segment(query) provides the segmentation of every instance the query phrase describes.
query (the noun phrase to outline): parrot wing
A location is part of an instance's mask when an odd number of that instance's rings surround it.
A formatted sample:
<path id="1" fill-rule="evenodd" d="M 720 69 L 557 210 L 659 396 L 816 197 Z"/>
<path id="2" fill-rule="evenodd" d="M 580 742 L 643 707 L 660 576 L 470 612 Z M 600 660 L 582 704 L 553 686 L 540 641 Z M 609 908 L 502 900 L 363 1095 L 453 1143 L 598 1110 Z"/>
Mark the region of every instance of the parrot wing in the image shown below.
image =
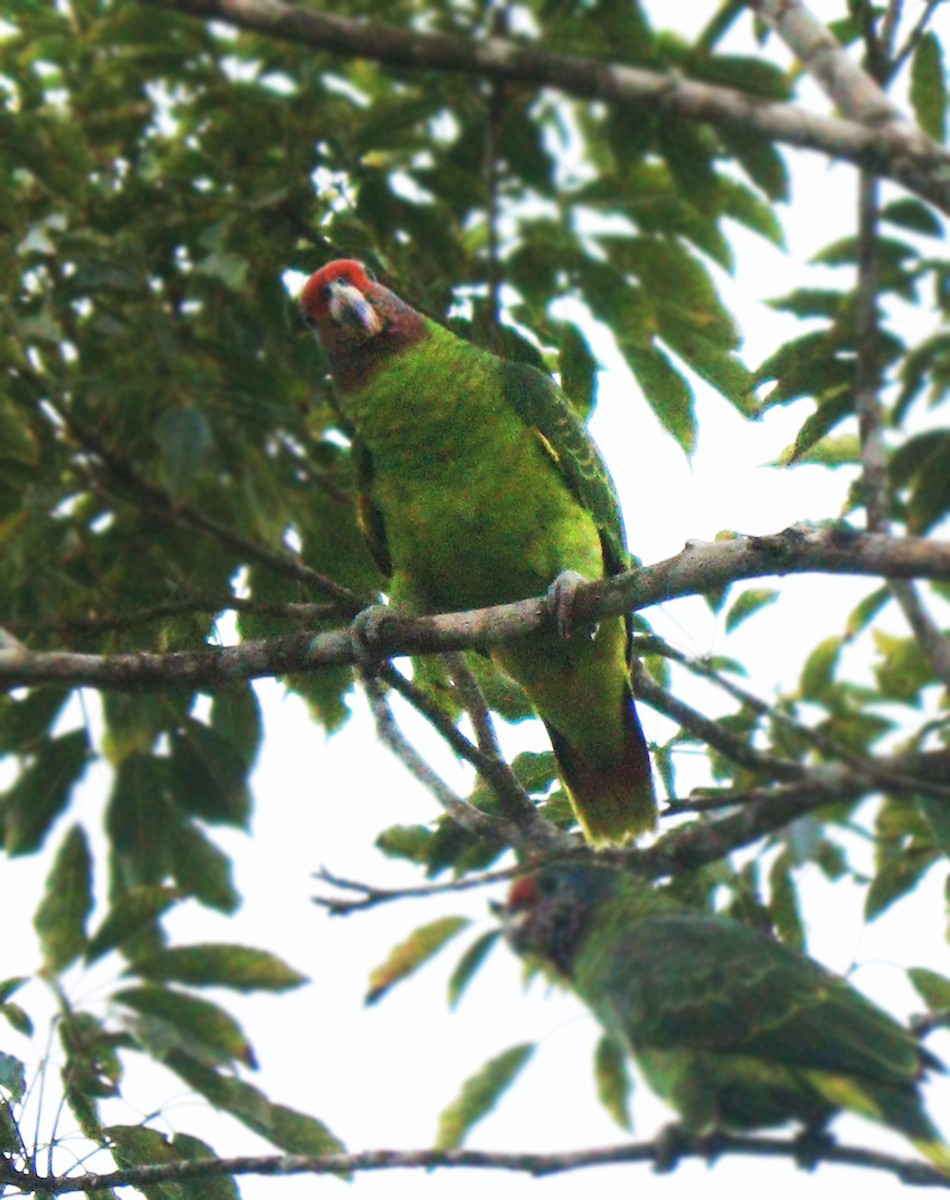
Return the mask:
<path id="1" fill-rule="evenodd" d="M 373 471 L 373 460 L 368 448 L 354 433 L 351 437 L 351 450 L 354 466 L 354 478 L 357 494 L 356 502 L 358 523 L 372 557 L 380 571 L 389 579 L 393 573 L 393 566 L 388 544 L 383 512 L 375 502 L 372 493 Z"/>
<path id="2" fill-rule="evenodd" d="M 535 431 L 542 445 L 580 505 L 592 515 L 599 532 L 603 549 L 605 574 L 616 574 L 628 569 L 630 562 L 618 497 L 605 463 L 582 421 L 575 413 L 561 389 L 544 373 L 526 364 L 503 361 L 501 365 L 504 395 L 528 427 Z"/>
<path id="3" fill-rule="evenodd" d="M 579 989 L 611 1028 L 626 1035 L 633 1048 L 704 1050 L 745 1055 L 806 1070 L 823 1071 L 901 1085 L 915 1082 L 925 1061 L 915 1040 L 904 1028 L 843 981 L 818 964 L 744 926 L 719 918 L 670 914 L 627 923 L 606 958 L 595 954 L 596 933 L 575 977 Z"/>

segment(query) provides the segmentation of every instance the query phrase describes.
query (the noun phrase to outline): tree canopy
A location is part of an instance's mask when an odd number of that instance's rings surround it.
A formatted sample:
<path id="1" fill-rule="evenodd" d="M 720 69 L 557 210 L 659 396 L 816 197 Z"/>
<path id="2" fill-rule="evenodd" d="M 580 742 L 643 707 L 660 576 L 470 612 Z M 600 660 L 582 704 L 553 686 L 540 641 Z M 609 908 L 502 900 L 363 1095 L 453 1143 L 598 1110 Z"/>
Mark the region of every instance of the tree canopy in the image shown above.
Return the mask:
<path id="1" fill-rule="evenodd" d="M 381 738 L 428 791 L 431 819 L 366 832 L 415 882 L 396 892 L 324 878 L 324 905 L 343 913 L 433 892 L 501 883 L 537 857 L 585 854 L 549 750 L 502 755 L 495 727 L 535 721 L 524 695 L 477 650 L 540 629 L 549 618 L 541 596 L 491 611 L 388 620 L 380 637 L 387 655 L 412 658 L 364 677 L 349 623 L 387 589 L 356 524 L 352 446 L 317 348 L 299 318 L 293 294 L 304 277 L 336 257 L 357 257 L 417 308 L 494 352 L 551 370 L 583 417 L 594 409 L 600 368 L 590 330 L 607 330 L 632 378 L 628 401 L 690 456 L 700 436 L 698 393 L 754 423 L 779 406 L 797 415 L 797 436 L 773 469 L 818 468 L 841 477 L 840 508 L 785 530 L 732 531 L 585 589 L 582 617 L 634 611 L 637 703 L 663 716 L 652 752 L 665 803 L 658 839 L 610 856 L 698 909 L 714 909 L 808 950 L 805 873 L 862 889 L 866 921 L 906 904 L 950 854 L 948 725 L 950 436 L 941 408 L 950 387 L 950 268 L 941 243 L 950 202 L 943 29 L 937 0 L 904 11 L 902 4 L 692 0 L 671 31 L 662 5 L 630 0 L 405 0 L 389 5 L 340 0 L 324 7 L 281 0 L 18 0 L 0 23 L 0 748 L 9 763 L 0 800 L 0 836 L 7 856 L 29 856 L 46 882 L 39 908 L 7 919 L 33 923 L 52 997 L 64 1107 L 55 1136 L 109 1149 L 115 1169 L 51 1154 L 48 1173 L 23 1118 L 35 1096 L 21 1046 L 39 1031 L 21 996 L 30 968 L 8 958 L 0 988 L 0 1186 L 51 1194 L 79 1187 L 105 1197 L 128 1179 L 147 1197 L 236 1196 L 240 1174 L 306 1170 L 340 1175 L 404 1164 L 566 1170 L 603 1161 L 662 1161 L 659 1141 L 553 1157 L 459 1149 L 529 1061 L 530 1044 L 505 1045 L 445 1108 L 435 1145 L 401 1159 L 346 1152 L 329 1111 L 298 1112 L 253 1084 L 254 1046 L 217 988 L 284 995 L 307 980 L 267 946 L 185 941 L 169 931 L 170 916 L 195 905 L 230 919 L 241 902 L 229 836 L 269 802 L 249 785 L 267 725 L 254 681 L 273 678 L 308 705 L 315 741 L 348 725 L 354 688 L 366 693 Z M 779 247 L 796 210 L 794 162 L 807 153 L 847 164 L 859 181 L 851 234 L 824 247 L 815 263 L 837 271 L 769 301 L 798 331 L 760 362 L 748 361 L 722 280 L 734 268 L 737 227 Z M 793 685 L 770 697 L 756 689 L 757 662 L 687 652 L 651 627 L 651 605 L 698 595 L 729 632 L 766 617 L 790 574 L 865 577 L 867 590 L 842 627 L 821 621 Z M 188 1089 L 268 1141 L 274 1156 L 224 1164 L 183 1118 L 172 1141 L 149 1122 L 116 1124 L 110 1107 L 143 1055 L 173 1072 Z M 465 942 L 463 918 L 419 922 L 406 904 L 404 936 L 369 980 L 374 1002 L 452 943 L 454 1004 L 500 944 L 498 927 Z M 397 695 L 474 771 L 468 796 L 444 783 L 393 714 Z M 910 971 L 926 1034 L 946 1023 L 950 985 L 935 944 L 931 961 Z M 594 1066 L 601 1100 L 628 1127 L 626 1064 L 605 1039 Z M 823 1157 L 933 1182 L 931 1169 L 868 1149 L 825 1146 Z M 76 968 L 111 956 L 118 965 L 109 995 L 74 995 Z M 721 1138 L 716 1152 L 796 1155 L 790 1138 Z M 97 770 L 103 781 L 102 813 L 76 803 L 77 790 Z M 873 870 L 854 859 L 855 839 L 873 847 Z M 711 1154 L 698 1139 L 683 1154 Z"/>

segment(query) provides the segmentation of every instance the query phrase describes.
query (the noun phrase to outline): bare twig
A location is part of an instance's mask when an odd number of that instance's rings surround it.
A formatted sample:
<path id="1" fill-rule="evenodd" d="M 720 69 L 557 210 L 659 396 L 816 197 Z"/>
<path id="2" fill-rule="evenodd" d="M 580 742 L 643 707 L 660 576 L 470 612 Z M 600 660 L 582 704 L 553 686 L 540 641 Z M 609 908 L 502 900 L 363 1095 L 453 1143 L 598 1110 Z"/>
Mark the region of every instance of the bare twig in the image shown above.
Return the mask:
<path id="1" fill-rule="evenodd" d="M 784 780 L 800 780 L 808 774 L 808 768 L 797 762 L 765 754 L 753 748 L 745 741 L 676 697 L 654 682 L 642 665 L 635 659 L 632 664 L 634 695 L 639 700 L 644 700 L 652 707 L 669 717 L 702 741 L 716 749 L 732 761 L 769 778 Z"/>
<path id="2" fill-rule="evenodd" d="M 505 831 L 494 817 L 482 812 L 466 802 L 449 788 L 400 730 L 386 698 L 379 678 L 365 677 L 363 683 L 373 714 L 377 735 L 407 769 L 435 798 L 438 803 L 457 824 L 479 838 L 506 841 Z"/>
<path id="3" fill-rule="evenodd" d="M 819 730 L 805 725 L 777 707 L 769 704 L 714 669 L 707 663 L 683 653 L 655 636 L 638 639 L 638 646 L 673 660 L 692 673 L 714 684 L 757 715 L 784 726 L 828 758 L 843 763 L 864 774 L 883 788 L 899 791 L 922 791 L 944 799 L 950 799 L 950 789 L 930 782 L 892 773 L 882 768 L 878 760 L 853 752 Z M 743 796 L 726 797 L 708 802 L 671 802 L 668 806 L 669 811 L 699 811 L 741 802 Z"/>
<path id="4" fill-rule="evenodd" d="M 28 625 L 22 621 L 10 623 L 22 634 L 67 636 L 90 633 L 118 632 L 172 616 L 196 614 L 215 614 L 227 611 L 243 612 L 264 615 L 302 625 L 310 625 L 334 614 L 339 615 L 339 607 L 328 603 L 280 602 L 238 597 L 228 594 L 215 595 L 196 594 L 122 613 L 108 613 L 68 619 L 61 621 Z"/>
<path id="5" fill-rule="evenodd" d="M 379 22 L 353 19 L 273 0 L 143 0 L 162 8 L 215 20 L 346 57 L 359 57 L 406 69 L 476 74 L 491 79 L 527 82 L 578 97 L 628 105 L 689 120 L 753 131 L 772 140 L 814 150 L 867 167 L 928 199 L 944 211 L 950 211 L 950 155 L 903 119 L 870 126 L 861 121 L 822 116 L 793 105 L 768 101 L 731 89 L 611 62 L 551 52 L 526 41 L 493 37 L 477 39 L 387 26 Z"/>
<path id="6" fill-rule="evenodd" d="M 495 818 L 502 840 L 511 845 L 533 849 L 569 841 L 568 837 L 542 818 L 504 759 L 493 754 L 487 754 L 468 740 L 430 696 L 407 679 L 390 664 L 381 669 L 380 678 L 396 690 L 420 712 L 458 754 L 474 766 L 495 795 L 501 809 L 501 816 Z"/>
<path id="7" fill-rule="evenodd" d="M 386 889 L 339 877 L 324 868 L 315 873 L 316 878 L 332 887 L 357 893 L 357 899 L 323 896 L 313 896 L 313 902 L 328 911 L 330 915 L 349 915 L 354 912 L 367 910 L 388 903 L 408 898 L 422 898 L 477 889 L 510 880 L 527 869 L 522 865 L 506 869 L 453 879 L 440 883 L 392 889 Z"/>

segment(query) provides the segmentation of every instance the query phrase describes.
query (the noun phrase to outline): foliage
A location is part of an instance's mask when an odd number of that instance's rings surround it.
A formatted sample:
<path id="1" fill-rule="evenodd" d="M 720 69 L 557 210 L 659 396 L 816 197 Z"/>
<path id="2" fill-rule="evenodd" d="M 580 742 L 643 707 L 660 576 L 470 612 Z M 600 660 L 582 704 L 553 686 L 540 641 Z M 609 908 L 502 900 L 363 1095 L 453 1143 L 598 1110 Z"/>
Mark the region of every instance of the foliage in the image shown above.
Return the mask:
<path id="1" fill-rule="evenodd" d="M 864 469 L 848 495 L 843 516 L 857 529 L 875 503 L 880 533 L 934 534 L 950 514 L 950 433 L 940 411 L 950 387 L 950 340 L 940 328 L 908 338 L 896 316 L 904 305 L 943 320 L 950 312 L 942 217 L 930 203 L 904 192 L 819 256 L 825 282 L 773 300 L 801 329 L 754 370 L 740 357 L 740 331 L 722 293 L 736 223 L 781 246 L 778 203 L 793 197 L 784 152 L 742 120 L 715 124 L 663 113 L 662 106 L 598 102 L 468 70 L 411 70 L 197 18 L 181 3 L 29 0 L 5 15 L 0 52 L 0 656 L 27 650 L 100 656 L 206 650 L 233 612 L 242 642 L 341 628 L 386 588 L 356 526 L 350 451 L 313 343 L 299 321 L 284 272 L 309 273 L 336 256 L 359 256 L 414 304 L 488 347 L 556 369 L 581 412 L 595 404 L 597 365 L 582 321 L 564 319 L 554 301 L 570 295 L 611 333 L 647 405 L 686 454 L 696 447 L 698 381 L 750 421 L 774 406 L 796 406 L 800 431 L 776 468 L 867 466 L 869 441 L 887 443 L 884 483 Z M 297 988 L 304 976 L 263 949 L 173 943 L 168 919 L 190 903 L 232 915 L 241 902 L 224 833 L 249 828 L 254 803 L 248 781 L 266 731 L 254 687 L 244 679 L 139 691 L 106 687 L 87 720 L 68 668 L 60 681 L 0 694 L 0 751 L 17 769 L 0 802 L 0 838 L 8 855 L 33 855 L 47 885 L 34 921 L 47 981 L 58 999 L 64 1097 L 76 1127 L 126 1167 L 206 1158 L 215 1152 L 193 1136 L 109 1123 L 108 1100 L 121 1093 L 134 1051 L 161 1062 L 208 1102 L 289 1152 L 336 1153 L 343 1146 L 323 1121 L 274 1102 L 244 1079 L 256 1057 L 227 994 Z M 939 621 L 927 618 L 899 637 L 876 626 L 901 597 L 874 580 L 845 630 L 825 630 L 794 686 L 765 705 L 746 689 L 736 660 L 688 661 L 638 620 L 639 644 L 656 685 L 675 697 L 697 674 L 718 688 L 726 704 L 711 721 L 685 706 L 654 758 L 670 797 L 677 797 L 677 757 L 697 745 L 709 754 L 711 789 L 681 807 L 696 838 L 749 792 L 777 815 L 754 839 L 758 860 L 737 859 L 738 836 L 695 864 L 630 855 L 644 874 L 670 874 L 686 902 L 767 926 L 797 947 L 805 944 L 798 883 L 808 867 L 865 888 L 867 920 L 901 902 L 947 855 L 944 688 L 950 680 Z M 767 38 L 754 55 L 730 50 L 730 33 L 754 20 L 741 4 L 706 4 L 693 41 L 664 31 L 640 4 L 405 0 L 385 13 L 401 32 L 515 36 L 556 51 L 728 89 L 741 100 L 795 101 L 799 74 L 776 67 Z M 511 836 L 510 788 L 521 789 L 557 831 L 571 825 L 550 752 L 520 754 L 504 787 L 483 769 L 467 805 L 482 826 L 451 813 L 378 832 L 379 849 L 443 881 L 522 859 L 531 847 Z M 945 51 L 937 30 L 907 30 L 887 45 L 879 10 L 861 0 L 833 28 L 843 43 L 862 35 L 879 81 L 905 74 L 915 120 L 937 140 L 946 132 Z M 520 1044 L 493 1058 L 444 1113 L 436 1144 L 454 1148 L 515 1078 L 533 1050 Z M 346 724 L 355 674 L 343 661 L 282 677 L 329 733 Z M 401 687 L 442 732 L 473 710 L 472 690 L 428 658 Z M 373 1000 L 425 965 L 466 923 L 449 917 L 414 930 L 369 980 Z M 731 634 L 773 604 L 775 587 L 700 588 Z M 0 1050 L 0 1142 L 15 1157 L 25 1086 L 23 1063 Z M 629 1128 L 627 1065 L 606 1041 L 595 1061 L 596 1089 L 615 1120 Z M 473 654 L 470 684 L 503 719 L 531 720 L 519 690 Z M 114 955 L 123 974 L 106 1001 L 71 997 L 69 969 Z M 462 951 L 448 986 L 456 1005 L 499 939 L 492 931 Z M 27 968 L 12 962 L 0 987 L 0 1013 L 18 1034 L 32 1033 L 31 1016 L 13 999 Z M 108 779 L 103 838 L 76 803 L 77 787 L 95 772 Z M 874 840 L 874 877 L 866 879 L 848 862 L 848 829 Z M 948 1008 L 948 981 L 924 967 L 911 980 L 932 1009 Z M 339 0 L 335 14 L 378 22 L 378 6 Z M 852 672 L 852 645 L 874 655 L 873 679 Z M 940 583 L 916 597 L 925 607 L 947 595 Z M 817 802 L 810 785 L 838 780 Z"/>

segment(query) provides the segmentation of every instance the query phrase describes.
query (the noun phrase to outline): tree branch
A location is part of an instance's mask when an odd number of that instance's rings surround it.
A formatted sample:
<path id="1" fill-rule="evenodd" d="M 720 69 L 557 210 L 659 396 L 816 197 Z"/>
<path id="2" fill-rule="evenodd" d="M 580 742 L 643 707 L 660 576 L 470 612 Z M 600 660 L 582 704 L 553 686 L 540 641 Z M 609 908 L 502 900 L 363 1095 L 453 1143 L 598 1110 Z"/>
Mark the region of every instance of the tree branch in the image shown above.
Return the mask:
<path id="1" fill-rule="evenodd" d="M 18 1171 L 6 1163 L 0 1163 L 0 1182 L 40 1195 L 59 1195 L 128 1186 L 145 1187 L 165 1182 L 244 1175 L 272 1177 L 308 1174 L 344 1177 L 350 1174 L 391 1170 L 474 1169 L 515 1172 L 540 1177 L 589 1168 L 627 1163 L 652 1163 L 669 1170 L 669 1148 L 662 1135 L 655 1140 L 594 1149 L 557 1153 L 507 1153 L 463 1149 L 447 1150 L 377 1150 L 351 1154 L 246 1156 L 216 1159 L 212 1158 L 143 1166 L 79 1177 L 42 1176 L 30 1171 Z M 802 1151 L 797 1139 L 721 1134 L 693 1136 L 677 1131 L 676 1159 L 700 1158 L 710 1162 L 725 1155 L 800 1161 Z M 814 1161 L 884 1171 L 908 1185 L 949 1187 L 950 1179 L 929 1165 L 858 1147 L 836 1145 L 830 1138 L 815 1156 Z"/>
<path id="2" fill-rule="evenodd" d="M 579 628 L 603 618 L 689 595 L 716 591 L 736 581 L 770 575 L 817 573 L 950 580 L 950 543 L 920 538 L 900 538 L 860 533 L 843 524 L 820 527 L 794 526 L 780 533 L 758 537 L 739 536 L 712 543 L 690 543 L 680 554 L 656 564 L 582 585 L 577 592 L 576 613 Z M 33 652 L 23 647 L 0 648 L 0 688 L 49 683 L 131 692 L 182 688 L 215 689 L 231 682 L 316 669 L 326 664 L 358 664 L 359 660 L 349 628 L 312 636 L 302 633 L 239 645 L 159 654 L 147 653 L 106 656 L 65 652 Z M 543 597 L 468 612 L 419 617 L 387 613 L 379 623 L 377 644 L 384 657 L 486 647 L 548 629 L 550 617 Z"/>
<path id="3" fill-rule="evenodd" d="M 713 125 L 752 130 L 771 140 L 818 151 L 868 168 L 903 185 L 950 213 L 950 155 L 921 131 L 903 121 L 868 126 L 858 121 L 821 116 L 791 104 L 768 101 L 727 88 L 611 62 L 551 52 L 527 42 L 495 37 L 477 39 L 398 28 L 296 7 L 278 0 L 140 0 L 158 7 L 225 23 L 345 57 L 358 57 L 400 68 L 475 74 L 491 79 L 527 82 L 578 97 L 631 106 Z"/>
<path id="4" fill-rule="evenodd" d="M 844 116 L 872 127 L 891 126 L 912 141 L 923 134 L 889 99 L 876 80 L 848 55 L 845 49 L 823 23 L 799 0 L 747 0 L 748 6 L 779 35 Z"/>

